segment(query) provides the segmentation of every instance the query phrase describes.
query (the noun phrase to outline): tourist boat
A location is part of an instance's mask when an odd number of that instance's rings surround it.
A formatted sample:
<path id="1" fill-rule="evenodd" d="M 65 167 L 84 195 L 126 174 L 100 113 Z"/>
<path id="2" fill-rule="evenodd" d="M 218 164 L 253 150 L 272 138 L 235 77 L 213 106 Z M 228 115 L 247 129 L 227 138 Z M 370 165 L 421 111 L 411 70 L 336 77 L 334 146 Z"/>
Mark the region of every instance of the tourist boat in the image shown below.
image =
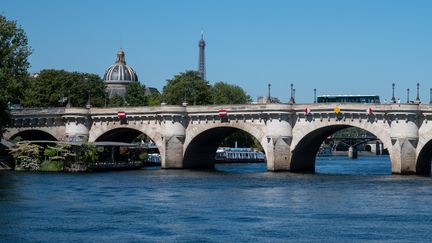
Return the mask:
<path id="1" fill-rule="evenodd" d="M 260 151 L 255 150 L 251 148 L 233 148 L 221 147 L 217 149 L 215 158 L 215 162 L 218 163 L 232 163 L 253 162 L 265 162 L 266 158 L 264 153 Z"/>

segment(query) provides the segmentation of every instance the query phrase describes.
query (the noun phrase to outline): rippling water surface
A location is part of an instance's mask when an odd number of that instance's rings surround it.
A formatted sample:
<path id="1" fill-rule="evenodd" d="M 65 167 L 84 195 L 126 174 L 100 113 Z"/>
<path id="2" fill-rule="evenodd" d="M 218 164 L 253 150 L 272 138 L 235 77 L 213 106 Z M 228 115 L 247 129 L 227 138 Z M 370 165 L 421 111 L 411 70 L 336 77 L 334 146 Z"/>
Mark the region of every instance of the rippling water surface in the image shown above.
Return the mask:
<path id="1" fill-rule="evenodd" d="M 349 160 L 340 157 L 318 158 L 316 174 L 273 173 L 266 171 L 264 164 L 244 164 L 218 165 L 215 171 L 197 171 L 146 169 L 137 171 L 71 174 L 0 172 L 0 241 L 13 242 L 41 241 L 110 242 L 182 242 L 187 241 L 210 242 L 230 242 L 249 241 L 268 242 L 353 241 L 430 242 L 432 238 L 432 179 L 428 177 L 404 176 L 391 175 L 389 157 L 362 157 L 357 160 Z"/>

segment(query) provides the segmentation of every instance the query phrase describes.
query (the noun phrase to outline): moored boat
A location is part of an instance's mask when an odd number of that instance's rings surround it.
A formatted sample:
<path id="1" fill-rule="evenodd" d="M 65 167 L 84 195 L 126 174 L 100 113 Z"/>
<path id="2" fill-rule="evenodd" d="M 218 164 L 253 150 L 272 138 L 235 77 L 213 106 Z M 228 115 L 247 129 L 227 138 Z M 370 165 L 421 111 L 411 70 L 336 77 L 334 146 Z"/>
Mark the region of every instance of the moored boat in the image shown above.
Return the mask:
<path id="1" fill-rule="evenodd" d="M 265 162 L 266 158 L 264 153 L 260 151 L 255 150 L 251 148 L 233 148 L 221 147 L 216 151 L 215 162 L 218 163 L 241 163 L 245 162 L 248 163 L 253 162 L 257 163 L 261 162 Z"/>

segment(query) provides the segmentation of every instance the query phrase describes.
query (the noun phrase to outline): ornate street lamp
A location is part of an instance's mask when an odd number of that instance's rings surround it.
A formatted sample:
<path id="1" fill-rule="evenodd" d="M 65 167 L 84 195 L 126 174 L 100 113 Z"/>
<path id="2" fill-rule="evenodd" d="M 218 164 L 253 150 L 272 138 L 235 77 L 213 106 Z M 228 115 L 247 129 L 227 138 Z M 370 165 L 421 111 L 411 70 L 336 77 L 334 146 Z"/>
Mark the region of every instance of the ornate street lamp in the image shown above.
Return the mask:
<path id="1" fill-rule="evenodd" d="M 430 88 L 430 104 L 432 104 L 432 88 Z"/>
<path id="2" fill-rule="evenodd" d="M 271 93 L 270 92 L 271 86 L 270 82 L 268 85 L 268 96 L 267 103 L 271 103 Z"/>
<path id="3" fill-rule="evenodd" d="M 91 92 L 92 91 L 88 90 L 88 100 L 86 106 L 86 108 L 91 108 Z"/>
<path id="4" fill-rule="evenodd" d="M 316 91 L 317 91 L 315 87 L 314 90 L 314 102 L 312 103 L 316 103 Z"/>
<path id="5" fill-rule="evenodd" d="M 421 102 L 419 96 L 419 85 L 421 84 L 417 83 L 417 96 L 415 102 L 415 103 L 419 104 Z"/>
<path id="6" fill-rule="evenodd" d="M 391 99 L 392 103 L 396 103 L 396 99 L 394 95 L 394 93 L 395 83 L 392 83 L 392 98 Z"/>
<path id="7" fill-rule="evenodd" d="M 106 92 L 104 92 L 104 107 L 106 108 L 107 107 L 107 103 L 108 93 Z"/>
<path id="8" fill-rule="evenodd" d="M 295 103 L 295 93 L 296 89 L 293 89 L 293 103 Z"/>
<path id="9" fill-rule="evenodd" d="M 295 102 L 294 98 L 294 94 L 293 83 L 291 83 L 290 87 L 291 85 L 291 95 L 289 103 L 292 104 L 296 103 Z"/>
<path id="10" fill-rule="evenodd" d="M 68 90 L 68 96 L 67 100 L 68 98 L 68 104 L 67 102 L 66 108 L 70 108 L 71 106 L 71 101 L 70 90 Z"/>
<path id="11" fill-rule="evenodd" d="M 407 103 L 410 103 L 409 98 L 409 88 L 407 88 Z"/>

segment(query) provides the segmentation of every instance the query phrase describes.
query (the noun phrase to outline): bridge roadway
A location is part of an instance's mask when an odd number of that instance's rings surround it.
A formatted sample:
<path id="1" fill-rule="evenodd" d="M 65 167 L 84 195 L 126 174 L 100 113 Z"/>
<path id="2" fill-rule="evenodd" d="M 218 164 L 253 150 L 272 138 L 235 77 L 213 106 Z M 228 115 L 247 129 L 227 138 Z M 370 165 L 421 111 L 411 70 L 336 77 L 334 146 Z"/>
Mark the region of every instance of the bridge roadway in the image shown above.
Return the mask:
<path id="1" fill-rule="evenodd" d="M 430 174 L 432 153 L 432 105 L 406 104 L 361 104 L 345 103 L 339 104 L 328 103 L 324 104 L 263 104 L 204 106 L 174 106 L 99 108 L 67 108 L 21 109 L 12 111 L 13 122 L 3 135 L 9 141 L 18 136 L 26 140 L 101 141 L 110 141 L 129 142 L 141 133 L 150 137 L 156 144 L 161 155 L 162 168 L 205 168 L 214 166 L 214 157 L 216 149 L 224 138 L 235 131 L 243 130 L 259 141 L 264 149 L 267 159 L 267 170 L 272 171 L 314 172 L 315 168 L 315 156 L 322 142 L 336 131 L 349 127 L 357 127 L 372 133 L 380 139 L 384 147 L 388 149 L 392 164 L 392 172 L 398 174 Z M 225 109 L 229 112 L 224 119 L 218 116 L 219 109 Z M 119 119 L 118 111 L 125 111 L 126 119 Z M 334 112 L 337 105 L 340 109 L 340 113 Z M 310 113 L 304 112 L 308 106 Z M 372 113 L 368 112 L 371 107 Z"/>

